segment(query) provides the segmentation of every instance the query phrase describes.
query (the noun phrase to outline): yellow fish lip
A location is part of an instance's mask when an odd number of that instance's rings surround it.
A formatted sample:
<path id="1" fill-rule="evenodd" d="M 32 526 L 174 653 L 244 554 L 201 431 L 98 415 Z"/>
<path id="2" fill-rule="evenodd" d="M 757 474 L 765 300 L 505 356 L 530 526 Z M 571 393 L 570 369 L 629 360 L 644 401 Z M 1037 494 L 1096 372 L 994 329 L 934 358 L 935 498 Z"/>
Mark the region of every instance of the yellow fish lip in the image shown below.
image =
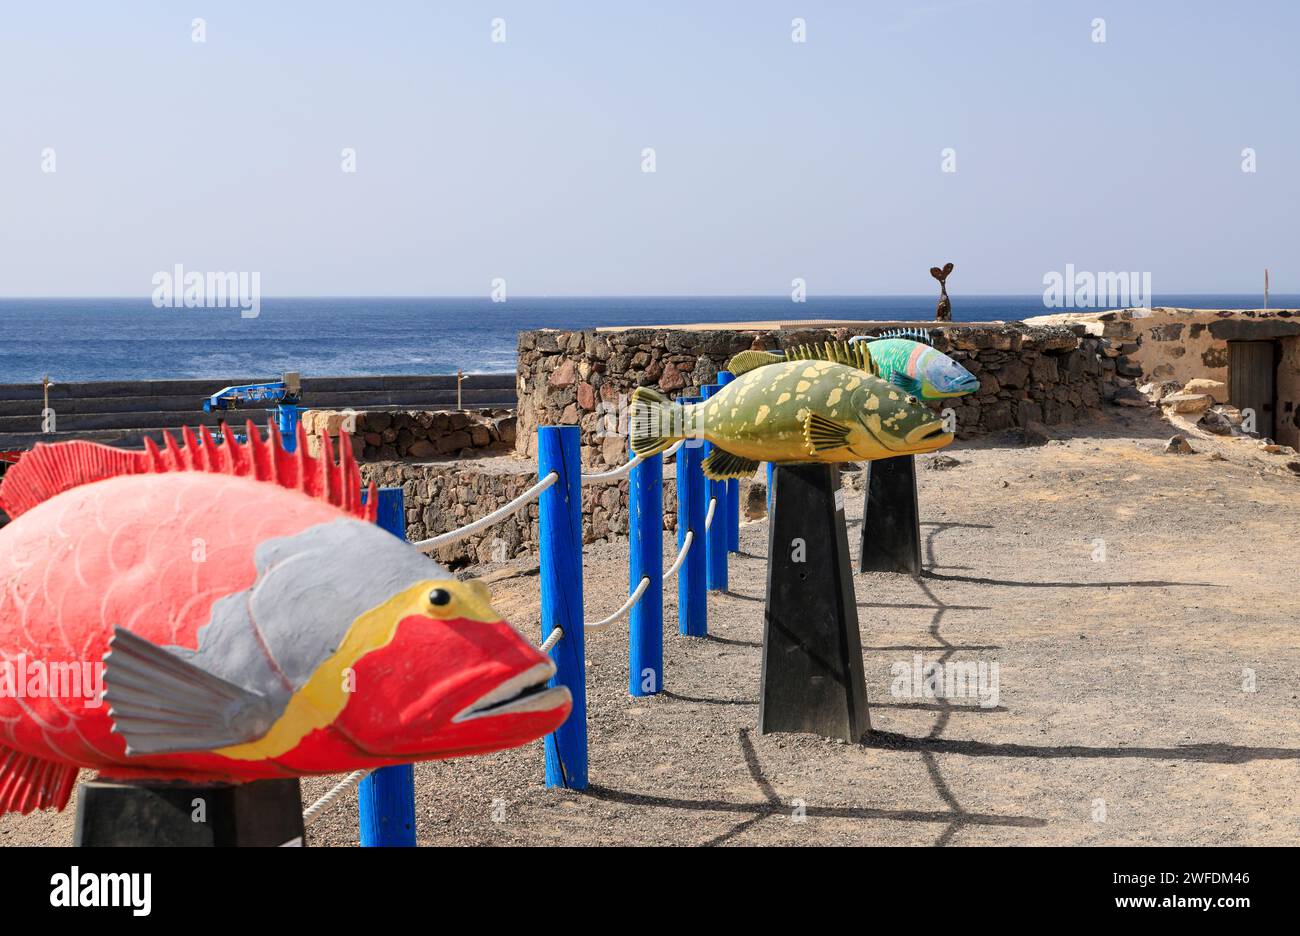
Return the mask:
<path id="1" fill-rule="evenodd" d="M 954 433 L 945 430 L 942 421 L 935 421 L 920 426 L 908 433 L 906 440 L 906 448 L 916 451 L 928 451 L 943 447 L 954 440 Z"/>

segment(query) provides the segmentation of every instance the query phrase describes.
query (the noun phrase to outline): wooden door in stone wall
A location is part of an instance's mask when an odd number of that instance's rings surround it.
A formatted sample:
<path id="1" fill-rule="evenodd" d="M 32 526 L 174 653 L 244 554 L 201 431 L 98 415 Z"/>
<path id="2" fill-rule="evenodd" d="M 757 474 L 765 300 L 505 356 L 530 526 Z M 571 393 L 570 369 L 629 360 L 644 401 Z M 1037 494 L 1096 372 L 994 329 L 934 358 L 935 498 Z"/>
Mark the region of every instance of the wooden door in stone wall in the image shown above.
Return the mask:
<path id="1" fill-rule="evenodd" d="M 1243 411 L 1250 409 L 1254 411 L 1256 420 L 1255 429 L 1262 436 L 1274 438 L 1274 421 L 1276 398 L 1275 378 L 1277 363 L 1277 349 L 1275 341 L 1229 341 L 1229 393 L 1231 405 Z"/>

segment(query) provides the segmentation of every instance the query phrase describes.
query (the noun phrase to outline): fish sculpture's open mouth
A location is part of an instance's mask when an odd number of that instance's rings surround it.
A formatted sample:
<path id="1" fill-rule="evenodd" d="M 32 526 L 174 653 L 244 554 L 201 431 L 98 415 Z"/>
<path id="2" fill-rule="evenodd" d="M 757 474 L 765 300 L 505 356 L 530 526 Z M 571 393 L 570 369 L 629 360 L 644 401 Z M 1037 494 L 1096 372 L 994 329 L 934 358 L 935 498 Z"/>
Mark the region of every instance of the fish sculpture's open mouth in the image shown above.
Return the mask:
<path id="1" fill-rule="evenodd" d="M 562 686 L 547 688 L 545 684 L 551 679 L 556 669 L 554 663 L 548 660 L 533 667 L 501 683 L 452 718 L 452 722 L 457 723 L 479 718 L 549 711 L 567 706 L 571 701 L 569 690 Z"/>
<path id="2" fill-rule="evenodd" d="M 947 431 L 942 422 L 936 422 L 919 427 L 909 434 L 904 448 L 915 453 L 930 451 L 943 447 L 950 443 L 953 438 L 953 434 Z"/>

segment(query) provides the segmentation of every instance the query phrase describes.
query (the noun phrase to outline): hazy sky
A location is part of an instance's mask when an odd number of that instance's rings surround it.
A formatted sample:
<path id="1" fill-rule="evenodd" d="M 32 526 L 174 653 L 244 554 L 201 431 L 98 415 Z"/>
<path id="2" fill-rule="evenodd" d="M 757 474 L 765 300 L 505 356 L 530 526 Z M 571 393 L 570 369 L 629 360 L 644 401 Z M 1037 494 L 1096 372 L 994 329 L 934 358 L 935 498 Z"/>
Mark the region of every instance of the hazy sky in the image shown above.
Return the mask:
<path id="1" fill-rule="evenodd" d="M 1300 5 L 1293 2 L 1141 2 L 1050 0 L 942 2 L 396 2 L 230 2 L 226 0 L 87 2 L 6 2 L 0 32 L 0 296 L 149 295 L 157 270 L 259 271 L 264 295 L 482 295 L 502 276 L 512 295 L 783 294 L 802 276 L 811 294 L 930 293 L 929 265 L 953 260 L 952 293 L 1039 293 L 1047 270 L 1151 271 L 1155 292 L 1257 292 L 1266 265 L 1276 292 L 1300 292 L 1300 76 L 1295 64 Z M 807 21 L 807 42 L 791 42 L 793 18 Z M 345 146 L 356 149 L 356 173 L 340 170 Z M 642 148 L 654 147 L 657 172 L 642 172 Z M 1257 173 L 1241 171 L 1245 147 L 1256 150 Z M 206 43 L 192 42 L 193 18 L 206 20 Z M 492 18 L 505 19 L 506 42 L 492 42 Z M 956 173 L 942 172 L 942 150 L 956 150 Z M 56 172 L 41 172 L 44 149 L 53 148 Z M 1093 42 L 1095 17 L 1105 18 L 1105 43 Z"/>

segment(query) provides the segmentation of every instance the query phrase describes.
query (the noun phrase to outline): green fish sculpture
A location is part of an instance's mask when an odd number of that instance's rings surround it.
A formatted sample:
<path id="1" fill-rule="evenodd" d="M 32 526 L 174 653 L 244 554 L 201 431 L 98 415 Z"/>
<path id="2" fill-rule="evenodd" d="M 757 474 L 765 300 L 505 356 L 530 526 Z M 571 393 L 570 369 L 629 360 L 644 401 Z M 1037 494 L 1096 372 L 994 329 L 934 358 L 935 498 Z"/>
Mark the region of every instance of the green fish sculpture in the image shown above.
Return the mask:
<path id="1" fill-rule="evenodd" d="M 922 329 L 901 329 L 883 333 L 875 338 L 862 336 L 850 340 L 851 344 L 866 342 L 875 370 L 879 376 L 907 392 L 924 400 L 936 400 L 967 395 L 979 389 L 979 380 L 965 368 L 948 356 L 935 348 L 928 333 Z"/>
<path id="2" fill-rule="evenodd" d="M 954 440 L 938 416 L 918 399 L 876 376 L 867 344 L 839 343 L 792 348 L 784 358 L 761 351 L 740 352 L 726 366 L 737 377 L 706 401 L 694 404 L 676 403 L 652 388 L 642 387 L 633 392 L 631 410 L 631 444 L 634 453 L 645 458 L 664 451 L 681 438 L 702 439 L 713 444 L 713 452 L 703 463 L 704 474 L 712 480 L 751 477 L 762 462 L 811 462 L 834 463 L 869 460 L 934 451 Z"/>

